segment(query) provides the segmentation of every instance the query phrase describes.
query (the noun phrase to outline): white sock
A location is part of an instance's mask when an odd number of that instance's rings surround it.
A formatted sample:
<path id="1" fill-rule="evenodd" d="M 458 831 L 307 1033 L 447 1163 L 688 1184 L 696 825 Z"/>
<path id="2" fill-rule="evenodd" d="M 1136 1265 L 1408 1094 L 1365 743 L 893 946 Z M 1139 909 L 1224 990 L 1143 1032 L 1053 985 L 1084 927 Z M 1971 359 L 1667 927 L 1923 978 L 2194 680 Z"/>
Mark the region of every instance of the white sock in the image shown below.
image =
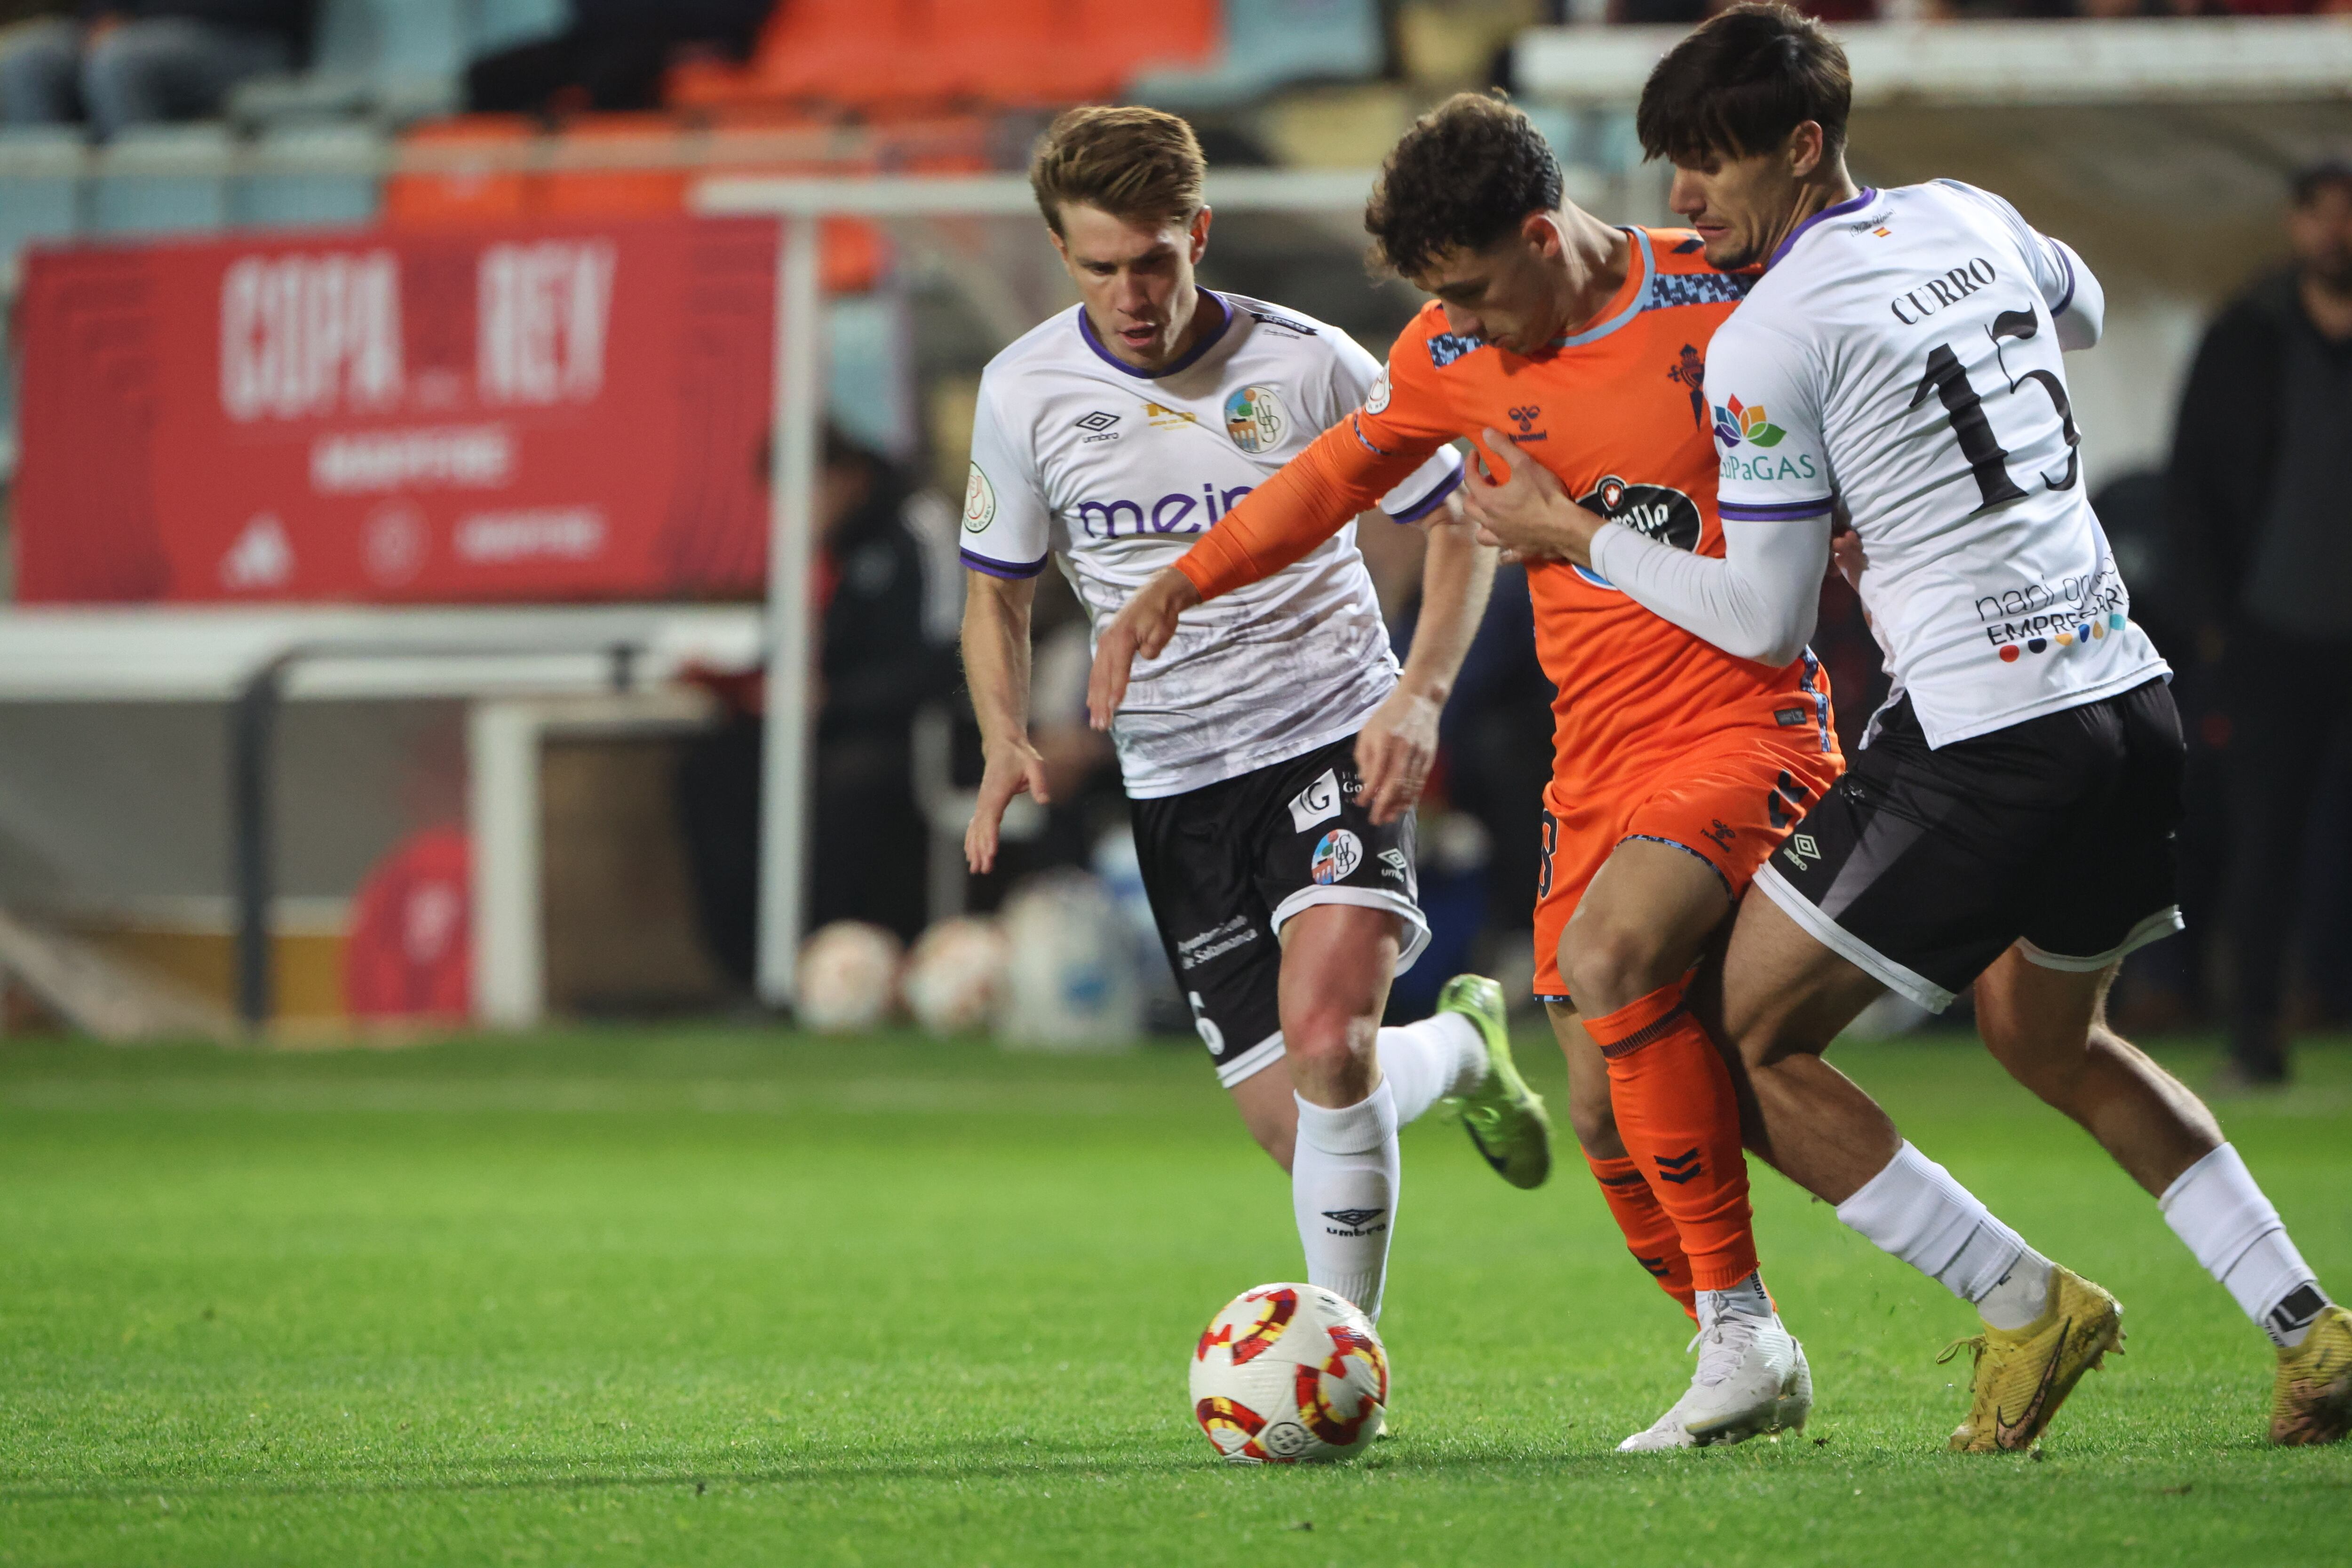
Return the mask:
<path id="1" fill-rule="evenodd" d="M 1977 1307 L 1990 1326 L 2006 1330 L 2023 1329 L 2047 1308 L 2051 1262 L 2029 1246 L 1946 1171 L 1906 1141 L 1888 1165 L 1835 1209 L 1838 1218 L 1892 1255 L 1919 1269 Z"/>
<path id="2" fill-rule="evenodd" d="M 1294 1208 L 1310 1282 L 1339 1293 L 1377 1321 L 1401 1173 L 1397 1110 L 1390 1084 L 1384 1079 L 1363 1102 L 1331 1110 L 1297 1098 L 1298 1131 L 1292 1167 Z"/>
<path id="3" fill-rule="evenodd" d="M 1726 1314 L 1749 1317 L 1769 1321 L 1776 1316 L 1771 1300 L 1760 1279 L 1760 1271 L 1755 1271 L 1730 1288 L 1721 1290 L 1700 1290 L 1696 1293 L 1696 1308 L 1702 1334 L 1712 1328 Z"/>
<path id="4" fill-rule="evenodd" d="M 2277 1212 L 2261 1190 L 2232 1145 L 2225 1142 L 2193 1164 L 2170 1184 L 2158 1201 L 2168 1223 L 2205 1268 L 2226 1288 L 2249 1317 L 2280 1346 L 2299 1345 L 2313 1319 L 2328 1301 L 2289 1237 Z"/>
<path id="5" fill-rule="evenodd" d="M 1467 1093 L 1475 1089 L 1488 1069 L 1484 1038 L 1475 1025 L 1457 1013 L 1443 1012 L 1412 1025 L 1380 1028 L 1376 1043 L 1382 1074 L 1392 1090 L 1399 1126 L 1412 1124 L 1441 1098 Z"/>

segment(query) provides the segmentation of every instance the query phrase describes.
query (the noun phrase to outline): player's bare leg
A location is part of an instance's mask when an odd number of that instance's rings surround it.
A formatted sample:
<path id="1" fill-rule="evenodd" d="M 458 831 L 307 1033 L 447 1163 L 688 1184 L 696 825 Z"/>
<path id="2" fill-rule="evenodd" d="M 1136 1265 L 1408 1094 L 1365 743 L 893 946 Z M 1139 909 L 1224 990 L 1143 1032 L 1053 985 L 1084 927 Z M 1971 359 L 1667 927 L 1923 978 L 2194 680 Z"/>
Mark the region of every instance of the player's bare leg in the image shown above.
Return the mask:
<path id="1" fill-rule="evenodd" d="M 1990 1050 L 2020 1082 L 2087 1130 L 2127 1173 L 2158 1200 L 2168 1224 L 2280 1351 L 2271 1436 L 2281 1443 L 2333 1442 L 2352 1429 L 2352 1313 L 2330 1304 L 2269 1201 L 2199 1097 L 2107 1025 L 2104 1003 L 2117 965 L 2089 973 L 2044 968 L 2013 945 L 1977 981 L 1978 1026 Z"/>
<path id="2" fill-rule="evenodd" d="M 1754 1112 L 1749 1146 L 1813 1194 L 1836 1205 L 1840 1219 L 1977 1307 L 1988 1328 L 1977 1340 L 1970 1415 L 1953 1435 L 1951 1447 L 1975 1451 L 2030 1447 L 2078 1382 L 2121 1339 L 2119 1307 L 2109 1294 L 2039 1254 L 1938 1165 L 1905 1141 L 1874 1101 L 1820 1057 L 1833 1038 L 1883 988 L 1877 981 L 1801 930 L 1769 896 L 1744 900 L 1721 965 L 1711 965 L 1701 1002 L 1742 1064 Z"/>
<path id="3" fill-rule="evenodd" d="M 2196 1094 L 2107 1026 L 2104 1002 L 2117 965 L 2092 973 L 2067 973 L 2033 964 L 2013 946 L 1977 980 L 1975 990 L 1978 1026 L 1988 1049 L 2020 1083 L 2083 1126 L 2137 1183 L 2158 1197 L 2185 1172 L 2223 1143 L 2219 1123 Z"/>
<path id="4" fill-rule="evenodd" d="M 1311 1282 L 1333 1289 L 1377 1320 L 1401 1177 L 1396 1098 L 1381 1079 L 1378 1047 L 1380 1022 L 1400 952 L 1401 920 L 1384 910 L 1337 903 L 1309 906 L 1283 925 L 1279 1006 L 1297 1129 L 1291 1165 L 1294 1208 Z"/>
<path id="5" fill-rule="evenodd" d="M 1257 1072 L 1232 1086 L 1229 1091 L 1248 1131 L 1258 1144 L 1286 1173 L 1291 1172 L 1297 1123 L 1295 1092 L 1289 1073 L 1278 1062 L 1272 1068 Z"/>

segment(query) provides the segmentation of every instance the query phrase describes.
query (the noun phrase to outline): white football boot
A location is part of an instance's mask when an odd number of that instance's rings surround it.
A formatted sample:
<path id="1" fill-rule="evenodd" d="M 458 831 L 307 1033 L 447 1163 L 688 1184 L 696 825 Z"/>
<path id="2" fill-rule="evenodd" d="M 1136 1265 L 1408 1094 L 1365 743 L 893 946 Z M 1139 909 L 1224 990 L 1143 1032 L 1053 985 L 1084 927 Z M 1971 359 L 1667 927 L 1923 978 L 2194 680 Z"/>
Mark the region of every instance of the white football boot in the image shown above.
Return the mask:
<path id="1" fill-rule="evenodd" d="M 1761 1319 L 1743 1314 L 1727 1314 L 1692 1341 L 1699 1360 L 1691 1387 L 1654 1425 L 1619 1444 L 1620 1451 L 1650 1451 L 1738 1442 L 1758 1435 L 1802 1428 L 1813 1400 L 1811 1373 L 1801 1345 L 1776 1318 Z"/>

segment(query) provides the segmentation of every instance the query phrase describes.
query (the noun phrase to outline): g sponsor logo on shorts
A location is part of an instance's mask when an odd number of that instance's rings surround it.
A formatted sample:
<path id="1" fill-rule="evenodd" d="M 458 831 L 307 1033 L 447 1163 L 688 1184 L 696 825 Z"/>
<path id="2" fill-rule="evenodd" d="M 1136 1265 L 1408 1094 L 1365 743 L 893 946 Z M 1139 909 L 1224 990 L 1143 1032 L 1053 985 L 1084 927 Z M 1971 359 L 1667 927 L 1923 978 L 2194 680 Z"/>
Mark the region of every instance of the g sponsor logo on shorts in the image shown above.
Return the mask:
<path id="1" fill-rule="evenodd" d="M 1272 449 L 1280 444 L 1287 426 L 1286 412 L 1274 388 L 1255 384 L 1235 391 L 1223 405 L 1228 435 L 1243 451 L 1253 455 Z"/>
<path id="2" fill-rule="evenodd" d="M 976 460 L 971 465 L 963 511 L 963 527 L 967 532 L 983 531 L 996 516 L 997 503 L 993 487 Z"/>
<path id="3" fill-rule="evenodd" d="M 1340 788 L 1335 769 L 1328 769 L 1287 804 L 1296 832 L 1303 833 L 1310 829 L 1315 824 L 1338 815 L 1342 807 Z"/>
<path id="4" fill-rule="evenodd" d="M 1317 844 L 1310 860 L 1310 878 L 1318 885 L 1329 886 L 1344 880 L 1362 863 L 1363 847 L 1360 838 L 1351 831 L 1342 828 L 1329 831 Z"/>

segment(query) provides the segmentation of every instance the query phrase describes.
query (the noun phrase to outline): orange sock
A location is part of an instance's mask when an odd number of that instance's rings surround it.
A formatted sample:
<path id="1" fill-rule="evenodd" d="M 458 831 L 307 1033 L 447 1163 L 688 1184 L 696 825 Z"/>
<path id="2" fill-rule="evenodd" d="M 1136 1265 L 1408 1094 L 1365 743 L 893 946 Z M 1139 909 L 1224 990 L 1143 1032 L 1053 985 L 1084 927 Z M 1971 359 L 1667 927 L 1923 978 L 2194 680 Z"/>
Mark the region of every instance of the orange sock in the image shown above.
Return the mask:
<path id="1" fill-rule="evenodd" d="M 1725 1289 L 1758 1269 L 1737 1099 L 1727 1069 L 1713 1042 L 1685 1005 L 1682 985 L 1675 983 L 1605 1016 L 1583 1019 L 1584 1029 L 1604 1052 L 1619 1134 L 1675 1226 L 1696 1290 Z"/>
<path id="2" fill-rule="evenodd" d="M 1632 1156 L 1598 1157 L 1586 1153 L 1587 1160 L 1633 1258 L 1696 1322 L 1696 1317 L 1690 1263 L 1683 1250 L 1676 1226 Z"/>

